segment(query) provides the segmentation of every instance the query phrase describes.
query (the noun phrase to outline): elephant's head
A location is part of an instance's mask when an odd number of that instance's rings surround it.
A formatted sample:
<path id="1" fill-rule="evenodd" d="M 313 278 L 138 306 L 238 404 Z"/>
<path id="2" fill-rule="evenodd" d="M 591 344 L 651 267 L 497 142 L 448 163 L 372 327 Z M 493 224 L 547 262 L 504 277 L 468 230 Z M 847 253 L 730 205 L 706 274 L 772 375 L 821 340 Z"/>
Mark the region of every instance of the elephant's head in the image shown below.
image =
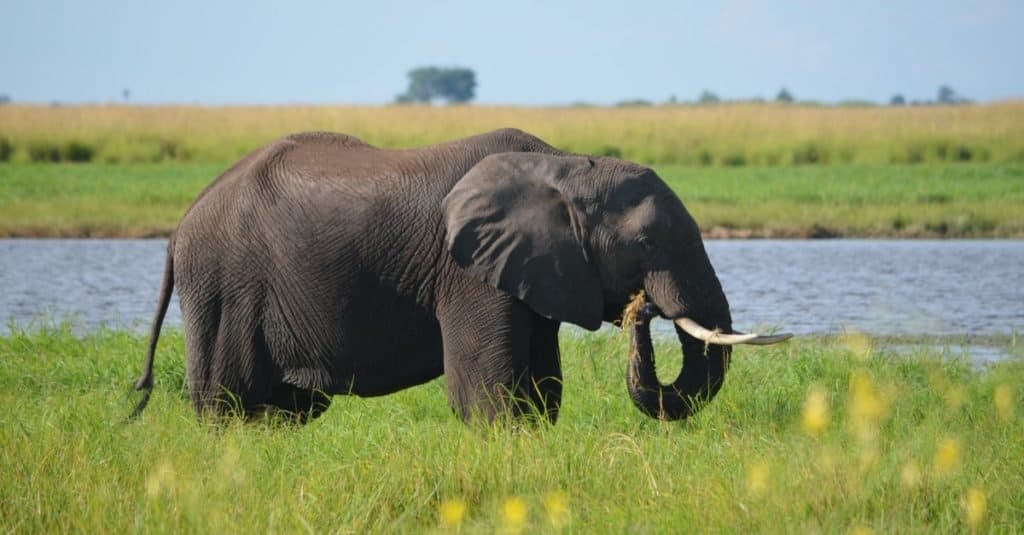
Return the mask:
<path id="1" fill-rule="evenodd" d="M 507 153 L 488 156 L 471 169 L 447 195 L 443 205 L 449 251 L 457 264 L 472 276 L 518 297 L 542 316 L 596 330 L 603 321 L 617 321 L 632 296 L 643 290 L 649 303 L 632 328 L 637 356 L 629 364 L 629 392 L 637 407 L 650 416 L 673 420 L 687 417 L 718 392 L 729 363 L 730 345 L 739 341 L 768 343 L 784 337 L 766 338 L 733 333 L 729 305 L 704 248 L 698 227 L 679 199 L 652 170 L 616 159 L 524 153 Z M 661 385 L 656 377 L 647 320 L 656 313 L 674 321 L 684 354 L 684 369 L 671 385 Z"/>

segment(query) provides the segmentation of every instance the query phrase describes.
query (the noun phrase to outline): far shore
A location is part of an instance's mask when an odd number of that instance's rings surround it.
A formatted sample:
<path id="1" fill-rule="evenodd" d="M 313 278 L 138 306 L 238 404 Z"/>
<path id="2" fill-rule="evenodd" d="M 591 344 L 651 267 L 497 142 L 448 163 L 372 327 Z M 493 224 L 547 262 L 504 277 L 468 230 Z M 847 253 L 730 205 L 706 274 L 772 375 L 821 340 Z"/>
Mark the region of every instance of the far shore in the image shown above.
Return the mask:
<path id="1" fill-rule="evenodd" d="M 880 229 L 876 231 L 850 230 L 815 225 L 811 227 L 769 228 L 737 228 L 718 226 L 702 230 L 702 237 L 706 240 L 753 240 L 774 239 L 797 240 L 838 239 L 1024 239 L 1024 233 L 1000 233 L 995 230 L 988 232 L 959 232 L 954 229 L 939 229 L 916 226 L 899 230 L 889 229 Z M 170 237 L 173 228 L 121 228 L 84 226 L 80 227 L 24 227 L 0 228 L 0 239 L 157 239 Z"/>

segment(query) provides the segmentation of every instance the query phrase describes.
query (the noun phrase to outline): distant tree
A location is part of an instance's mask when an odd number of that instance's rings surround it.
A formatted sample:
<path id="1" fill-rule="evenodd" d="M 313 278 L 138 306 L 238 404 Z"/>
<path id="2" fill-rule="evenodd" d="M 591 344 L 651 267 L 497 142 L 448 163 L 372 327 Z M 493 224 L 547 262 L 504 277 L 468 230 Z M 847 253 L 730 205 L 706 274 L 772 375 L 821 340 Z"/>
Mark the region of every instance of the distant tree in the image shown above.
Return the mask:
<path id="1" fill-rule="evenodd" d="M 943 85 L 938 88 L 937 102 L 940 104 L 954 105 L 959 104 L 967 104 L 971 102 L 970 100 L 959 95 L 948 85 Z"/>
<path id="2" fill-rule="evenodd" d="M 129 102 L 131 98 L 131 90 L 128 88 L 124 88 L 122 91 L 122 98 L 125 103 Z"/>
<path id="3" fill-rule="evenodd" d="M 0 94 L 0 105 L 10 104 L 12 101 L 11 97 L 7 94 Z"/>
<path id="4" fill-rule="evenodd" d="M 782 88 L 776 96 L 774 101 L 781 103 L 790 103 L 794 102 L 794 98 L 792 94 L 786 88 Z"/>
<path id="5" fill-rule="evenodd" d="M 441 69 L 434 67 L 419 67 L 408 72 L 407 75 L 409 82 L 406 92 L 395 99 L 401 102 L 414 102 L 429 103 L 433 98 L 437 97 L 437 80 L 441 74 Z"/>
<path id="6" fill-rule="evenodd" d="M 720 102 L 720 98 L 714 93 L 710 91 L 705 89 L 701 93 L 698 98 L 698 103 L 703 104 L 712 104 Z"/>
<path id="7" fill-rule="evenodd" d="M 889 101 L 890 106 L 906 106 L 906 100 L 902 94 L 896 94 L 891 97 L 890 102 Z"/>
<path id="8" fill-rule="evenodd" d="M 426 66 L 413 69 L 408 74 L 409 84 L 405 93 L 396 96 L 396 103 L 429 103 L 436 99 L 441 99 L 451 103 L 463 103 L 471 101 L 475 96 L 476 78 L 473 70 L 465 68 L 441 68 L 433 66 Z"/>
<path id="9" fill-rule="evenodd" d="M 465 103 L 471 101 L 475 96 L 476 80 L 474 71 L 463 68 L 453 68 L 451 69 L 443 69 L 438 79 L 438 92 L 440 97 L 445 99 L 452 103 Z"/>
<path id="10" fill-rule="evenodd" d="M 957 97 L 955 91 L 950 87 L 946 85 L 939 86 L 938 92 L 937 101 L 943 104 L 950 104 L 955 103 Z"/>

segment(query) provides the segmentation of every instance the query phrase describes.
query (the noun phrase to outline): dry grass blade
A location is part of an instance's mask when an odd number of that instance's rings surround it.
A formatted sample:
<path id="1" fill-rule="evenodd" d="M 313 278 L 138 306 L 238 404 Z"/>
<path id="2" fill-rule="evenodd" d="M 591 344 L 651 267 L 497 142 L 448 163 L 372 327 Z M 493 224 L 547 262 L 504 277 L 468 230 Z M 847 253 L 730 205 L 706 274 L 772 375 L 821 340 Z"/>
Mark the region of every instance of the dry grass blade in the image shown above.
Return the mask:
<path id="1" fill-rule="evenodd" d="M 645 304 L 646 300 L 645 292 L 642 289 L 631 297 L 630 301 L 626 306 L 618 323 L 621 327 L 623 331 L 629 331 L 636 322 L 636 318 L 639 313 L 641 307 Z"/>

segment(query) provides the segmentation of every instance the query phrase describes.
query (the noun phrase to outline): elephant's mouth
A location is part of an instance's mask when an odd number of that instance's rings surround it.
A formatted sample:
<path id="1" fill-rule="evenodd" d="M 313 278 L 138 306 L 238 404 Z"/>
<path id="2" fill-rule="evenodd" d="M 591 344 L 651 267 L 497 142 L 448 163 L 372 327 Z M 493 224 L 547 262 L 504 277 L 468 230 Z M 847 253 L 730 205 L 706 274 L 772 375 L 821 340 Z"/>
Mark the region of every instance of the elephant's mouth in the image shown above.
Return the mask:
<path id="1" fill-rule="evenodd" d="M 623 327 L 631 331 L 631 352 L 627 373 L 627 384 L 630 396 L 636 407 L 649 416 L 664 420 L 684 419 L 698 411 L 721 387 L 731 354 L 731 346 L 738 344 L 764 345 L 777 343 L 792 338 L 791 333 L 766 336 L 708 329 L 688 317 L 674 318 L 673 322 L 683 350 L 683 366 L 677 378 L 669 384 L 663 384 L 657 379 L 653 346 L 650 333 L 650 321 L 661 313 L 653 303 L 643 302 L 643 297 L 639 295 L 627 309 L 627 317 Z"/>

